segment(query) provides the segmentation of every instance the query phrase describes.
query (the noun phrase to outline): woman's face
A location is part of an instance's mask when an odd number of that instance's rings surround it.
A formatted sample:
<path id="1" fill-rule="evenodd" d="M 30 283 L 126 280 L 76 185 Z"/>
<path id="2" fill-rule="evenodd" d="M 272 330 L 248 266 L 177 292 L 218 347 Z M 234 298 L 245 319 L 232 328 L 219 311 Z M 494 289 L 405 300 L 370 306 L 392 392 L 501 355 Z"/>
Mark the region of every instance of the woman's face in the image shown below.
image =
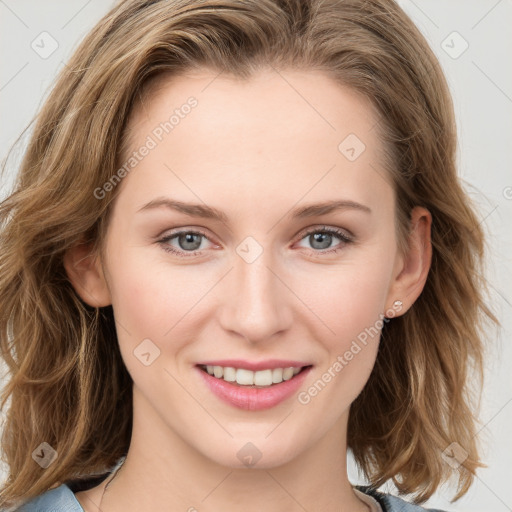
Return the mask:
<path id="1" fill-rule="evenodd" d="M 123 359 L 134 382 L 135 434 L 182 441 L 208 459 L 230 467 L 248 466 L 269 467 L 287 462 L 329 436 L 345 436 L 349 408 L 366 383 L 374 364 L 384 315 L 394 316 L 393 302 L 399 298 L 409 305 L 398 280 L 405 260 L 398 254 L 394 220 L 395 196 L 383 169 L 377 122 L 368 102 L 319 73 L 263 71 L 244 83 L 206 70 L 164 81 L 131 116 L 125 170 L 107 234 L 103 269 L 117 324 L 117 332 Z M 277 368 L 308 368 L 292 377 Z M 201 365 L 225 367 L 213 370 L 218 377 L 207 375 Z M 260 388 L 231 382 L 235 379 L 248 383 L 255 379 Z"/>

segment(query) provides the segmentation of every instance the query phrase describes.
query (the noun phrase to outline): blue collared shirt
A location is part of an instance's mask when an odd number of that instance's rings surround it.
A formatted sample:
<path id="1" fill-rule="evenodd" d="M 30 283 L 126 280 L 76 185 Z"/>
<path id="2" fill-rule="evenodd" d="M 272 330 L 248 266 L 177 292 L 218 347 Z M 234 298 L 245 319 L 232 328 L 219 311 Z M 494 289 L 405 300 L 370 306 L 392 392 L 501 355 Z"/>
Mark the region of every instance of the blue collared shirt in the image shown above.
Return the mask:
<path id="1" fill-rule="evenodd" d="M 66 483 L 50 490 L 34 498 L 20 507 L 14 512 L 84 512 L 72 489 Z M 389 494 L 385 494 L 363 486 L 356 486 L 356 489 L 374 498 L 381 506 L 383 512 L 444 512 L 440 510 L 426 509 L 420 506 L 409 503 L 402 499 Z M 96 480 L 95 484 L 99 483 Z"/>

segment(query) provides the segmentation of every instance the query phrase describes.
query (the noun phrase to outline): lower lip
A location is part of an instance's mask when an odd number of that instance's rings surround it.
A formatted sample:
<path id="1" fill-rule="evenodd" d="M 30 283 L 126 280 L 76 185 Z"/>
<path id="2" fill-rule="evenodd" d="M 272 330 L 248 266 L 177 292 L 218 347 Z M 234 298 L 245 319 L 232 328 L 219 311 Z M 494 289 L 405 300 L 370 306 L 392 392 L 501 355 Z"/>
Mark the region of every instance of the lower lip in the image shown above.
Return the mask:
<path id="1" fill-rule="evenodd" d="M 196 367 L 204 380 L 212 392 L 223 401 L 237 408 L 254 411 L 272 408 L 285 400 L 295 393 L 299 388 L 312 367 L 306 368 L 288 380 L 268 387 L 260 387 L 240 386 L 212 376 L 198 367 Z"/>

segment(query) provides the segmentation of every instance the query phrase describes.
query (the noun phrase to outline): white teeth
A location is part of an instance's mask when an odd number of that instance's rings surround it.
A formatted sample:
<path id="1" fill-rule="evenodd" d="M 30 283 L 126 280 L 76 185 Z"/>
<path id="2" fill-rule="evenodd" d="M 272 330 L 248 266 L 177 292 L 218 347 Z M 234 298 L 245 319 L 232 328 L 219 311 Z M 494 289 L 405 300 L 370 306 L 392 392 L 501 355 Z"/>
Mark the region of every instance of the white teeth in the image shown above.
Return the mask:
<path id="1" fill-rule="evenodd" d="M 236 369 L 232 367 L 225 367 L 224 369 L 224 373 L 223 377 L 225 381 L 231 382 L 235 382 L 236 380 Z"/>
<path id="2" fill-rule="evenodd" d="M 270 386 L 272 383 L 272 370 L 268 369 L 269 370 L 257 371 L 254 374 L 254 384 L 260 386 Z"/>
<path id="3" fill-rule="evenodd" d="M 278 383 L 282 382 L 283 369 L 281 368 L 276 368 L 272 370 L 272 382 L 274 383 Z"/>
<path id="4" fill-rule="evenodd" d="M 237 369 L 236 372 L 236 382 L 241 385 L 254 385 L 254 372 L 249 370 L 243 369 Z"/>
<path id="5" fill-rule="evenodd" d="M 228 382 L 235 382 L 240 385 L 247 386 L 258 386 L 267 387 L 273 384 L 277 384 L 290 379 L 301 371 L 302 367 L 295 367 L 279 368 L 254 371 L 240 368 L 215 366 L 207 364 L 206 369 L 207 373 Z"/>
<path id="6" fill-rule="evenodd" d="M 292 378 L 293 376 L 293 367 L 288 367 L 290 368 L 285 368 L 283 371 L 283 380 L 288 380 Z"/>

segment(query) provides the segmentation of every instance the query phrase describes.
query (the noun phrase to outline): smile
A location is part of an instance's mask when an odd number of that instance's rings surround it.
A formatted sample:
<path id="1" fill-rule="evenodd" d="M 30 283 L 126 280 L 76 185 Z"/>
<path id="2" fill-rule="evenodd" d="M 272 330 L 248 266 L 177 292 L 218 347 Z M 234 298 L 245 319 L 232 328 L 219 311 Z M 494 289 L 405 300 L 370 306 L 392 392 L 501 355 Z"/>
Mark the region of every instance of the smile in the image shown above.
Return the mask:
<path id="1" fill-rule="evenodd" d="M 234 366 L 228 366 L 197 364 L 196 368 L 202 380 L 213 394 L 223 402 L 237 408 L 252 411 L 257 411 L 272 408 L 284 402 L 299 391 L 306 377 L 313 367 L 312 365 L 302 366 L 289 366 L 269 368 L 265 368 L 258 364 L 260 369 L 251 370 Z"/>
<path id="2" fill-rule="evenodd" d="M 210 375 L 222 380 L 242 386 L 253 386 L 268 387 L 289 380 L 307 367 L 295 367 L 277 368 L 254 371 L 242 368 L 216 366 L 210 365 L 202 365 L 199 367 Z"/>

